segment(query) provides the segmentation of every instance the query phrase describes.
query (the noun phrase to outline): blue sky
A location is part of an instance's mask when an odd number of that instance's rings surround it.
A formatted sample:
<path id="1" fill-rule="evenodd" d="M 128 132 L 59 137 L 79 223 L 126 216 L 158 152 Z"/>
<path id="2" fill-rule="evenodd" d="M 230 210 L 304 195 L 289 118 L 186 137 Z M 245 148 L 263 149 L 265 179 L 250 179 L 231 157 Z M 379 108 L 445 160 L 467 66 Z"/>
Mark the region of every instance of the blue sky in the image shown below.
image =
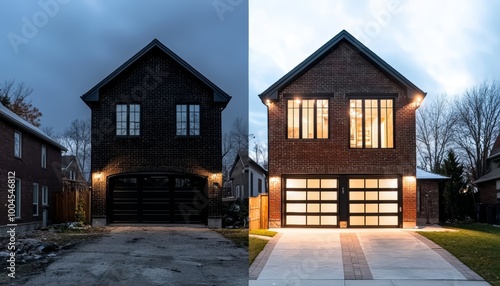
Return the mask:
<path id="1" fill-rule="evenodd" d="M 90 118 L 90 110 L 79 97 L 86 92 L 149 43 L 156 38 L 233 97 L 223 114 L 225 132 L 236 116 L 247 119 L 248 101 L 248 3 L 242 0 L 150 0 L 146 1 L 110 0 L 105 1 L 91 0 L 42 0 L 30 1 L 4 0 L 0 3 L 0 17 L 2 21 L 0 28 L 0 81 L 15 80 L 33 88 L 32 101 L 43 113 L 42 126 L 53 127 L 56 132 L 61 132 L 72 120 Z"/>
<path id="2" fill-rule="evenodd" d="M 486 80 L 500 80 L 500 21 L 498 14 L 500 10 L 500 1 L 474 1 L 458 0 L 432 1 L 380 0 L 372 1 L 316 0 L 312 1 L 294 0 L 252 0 L 249 4 L 249 78 L 250 132 L 256 136 L 256 141 L 267 142 L 267 109 L 259 100 L 258 95 L 342 30 L 345 29 L 407 78 L 427 93 L 426 101 L 444 93 L 450 96 L 457 96 L 465 89 Z"/>

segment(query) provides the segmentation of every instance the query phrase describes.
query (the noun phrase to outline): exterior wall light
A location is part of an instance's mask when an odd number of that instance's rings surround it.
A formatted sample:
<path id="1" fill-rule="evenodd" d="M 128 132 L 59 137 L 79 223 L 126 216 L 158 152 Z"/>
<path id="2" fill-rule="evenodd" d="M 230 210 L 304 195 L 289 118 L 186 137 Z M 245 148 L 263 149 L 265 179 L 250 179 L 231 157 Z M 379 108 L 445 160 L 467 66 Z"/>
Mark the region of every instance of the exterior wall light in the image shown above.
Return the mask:
<path id="1" fill-rule="evenodd" d="M 422 99 L 419 97 L 417 97 L 414 102 L 414 105 L 416 109 L 420 107 Z"/>

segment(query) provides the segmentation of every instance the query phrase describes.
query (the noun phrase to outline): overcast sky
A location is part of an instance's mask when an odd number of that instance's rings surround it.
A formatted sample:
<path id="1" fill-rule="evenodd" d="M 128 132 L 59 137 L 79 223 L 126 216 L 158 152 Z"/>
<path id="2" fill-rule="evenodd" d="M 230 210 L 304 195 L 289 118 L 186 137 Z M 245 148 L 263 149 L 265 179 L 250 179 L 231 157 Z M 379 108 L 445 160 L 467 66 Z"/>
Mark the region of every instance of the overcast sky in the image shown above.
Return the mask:
<path id="1" fill-rule="evenodd" d="M 368 1 L 316 0 L 312 1 L 294 0 L 252 0 L 249 5 L 250 13 L 249 36 L 250 84 L 249 88 L 250 112 L 250 132 L 255 134 L 258 140 L 267 141 L 267 110 L 257 96 L 341 31 L 345 29 L 394 68 L 428 94 L 426 100 L 430 100 L 437 95 L 445 93 L 451 95 L 460 94 L 463 90 L 484 80 L 500 80 L 500 16 L 500 1 L 458 1 L 454 0 L 442 1 L 398 1 L 386 0 Z"/>
<path id="2" fill-rule="evenodd" d="M 79 97 L 156 38 L 217 85 L 233 97 L 223 114 L 224 127 L 226 131 L 236 116 L 247 119 L 248 101 L 248 3 L 242 0 L 161 0 L 135 1 L 113 0 L 109 1 L 87 0 L 41 0 L 31 1 L 1 0 L 0 5 L 0 81 L 11 80 L 22 82 L 33 89 L 32 103 L 43 112 L 42 126 L 53 127 L 56 132 L 61 132 L 73 120 L 90 118 L 90 110 Z"/>

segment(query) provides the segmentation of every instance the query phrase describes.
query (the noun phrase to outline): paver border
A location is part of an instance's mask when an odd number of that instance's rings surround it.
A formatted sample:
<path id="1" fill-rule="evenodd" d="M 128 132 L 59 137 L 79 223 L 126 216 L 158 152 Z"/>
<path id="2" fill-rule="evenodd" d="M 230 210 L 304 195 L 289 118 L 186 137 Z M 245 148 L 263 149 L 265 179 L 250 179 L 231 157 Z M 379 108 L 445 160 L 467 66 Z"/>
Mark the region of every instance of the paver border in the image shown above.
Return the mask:
<path id="1" fill-rule="evenodd" d="M 357 233 L 340 233 L 340 240 L 342 253 L 342 257 L 344 273 L 344 280 L 373 280 L 373 276 L 370 269 L 357 235 Z"/>
<path id="2" fill-rule="evenodd" d="M 283 234 L 284 233 L 278 233 L 271 239 L 270 239 L 264 248 L 259 254 L 251 265 L 249 269 L 249 280 L 256 280 L 259 276 L 264 267 L 268 260 L 275 246 Z"/>
<path id="3" fill-rule="evenodd" d="M 469 281 L 484 281 L 484 279 L 464 264 L 458 259 L 446 250 L 437 244 L 425 237 L 415 232 L 407 232 L 409 233 L 422 242 L 437 253 L 444 259 L 449 263 L 458 271 Z"/>

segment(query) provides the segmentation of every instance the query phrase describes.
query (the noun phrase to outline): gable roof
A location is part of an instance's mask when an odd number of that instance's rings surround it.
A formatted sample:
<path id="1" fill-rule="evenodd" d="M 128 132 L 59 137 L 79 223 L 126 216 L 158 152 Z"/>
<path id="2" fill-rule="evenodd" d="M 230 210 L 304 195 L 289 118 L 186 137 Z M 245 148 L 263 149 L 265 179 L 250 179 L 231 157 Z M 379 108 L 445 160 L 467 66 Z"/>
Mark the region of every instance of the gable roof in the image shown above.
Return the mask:
<path id="1" fill-rule="evenodd" d="M 425 171 L 421 169 L 417 168 L 416 173 L 416 179 L 419 180 L 447 180 L 451 178 L 449 177 L 448 177 L 433 173 Z"/>
<path id="2" fill-rule="evenodd" d="M 47 135 L 44 132 L 19 116 L 2 104 L 0 104 L 0 118 L 1 118 L 21 129 L 26 132 L 27 132 L 40 139 L 50 144 L 63 151 L 67 151 L 67 149 L 63 146 Z"/>
<path id="3" fill-rule="evenodd" d="M 489 159 L 492 159 L 496 157 L 500 156 L 500 133 L 493 145 L 492 149 L 490 153 Z"/>
<path id="4" fill-rule="evenodd" d="M 267 171 L 261 166 L 257 163 L 251 158 L 249 156 L 248 151 L 239 151 L 232 166 L 229 174 L 232 174 L 238 163 L 241 163 L 244 168 L 248 168 L 250 164 L 251 165 L 262 172 L 267 175 Z"/>
<path id="5" fill-rule="evenodd" d="M 81 96 L 82 100 L 86 102 L 90 107 L 89 103 L 99 101 L 99 90 L 105 85 L 147 53 L 154 48 L 158 48 L 178 63 L 197 78 L 212 89 L 214 93 L 214 102 L 222 103 L 225 107 L 232 97 L 217 86 L 195 69 L 185 61 L 164 45 L 159 40 L 155 39 L 132 57 L 87 92 Z"/>
<path id="6" fill-rule="evenodd" d="M 342 42 L 346 42 L 358 50 L 361 56 L 362 56 L 388 76 L 396 81 L 406 88 L 408 96 L 412 97 L 418 94 L 423 97 L 427 94 L 424 92 L 388 64 L 364 45 L 345 30 L 342 31 L 289 72 L 263 92 L 259 96 L 264 103 L 266 99 L 273 100 L 278 100 L 278 95 L 279 91 L 306 72 L 311 67 L 321 60 Z"/>

